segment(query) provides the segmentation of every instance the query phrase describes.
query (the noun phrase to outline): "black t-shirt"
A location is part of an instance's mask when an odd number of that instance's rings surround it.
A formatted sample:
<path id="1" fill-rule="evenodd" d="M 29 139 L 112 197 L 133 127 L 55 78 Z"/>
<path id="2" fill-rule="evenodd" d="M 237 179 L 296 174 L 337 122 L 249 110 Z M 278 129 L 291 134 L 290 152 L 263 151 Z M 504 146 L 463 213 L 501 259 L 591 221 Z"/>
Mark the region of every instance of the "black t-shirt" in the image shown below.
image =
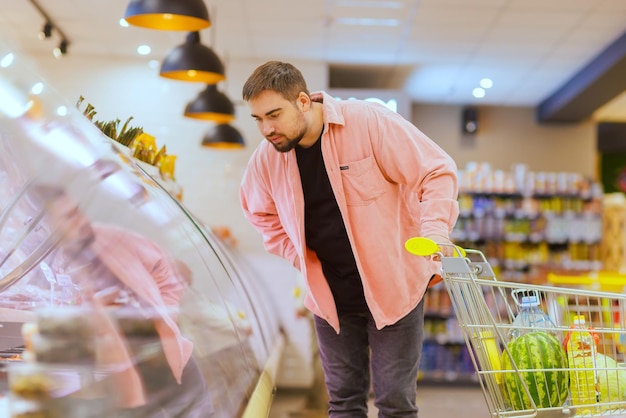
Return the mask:
<path id="1" fill-rule="evenodd" d="M 321 262 L 323 271 L 332 292 L 339 313 L 360 313 L 368 311 L 359 274 L 354 256 L 340 212 L 325 168 L 321 150 L 321 136 L 312 147 L 306 148 L 299 146 L 295 148 L 303 189 L 305 205 L 305 234 L 307 246 L 315 251 Z"/>

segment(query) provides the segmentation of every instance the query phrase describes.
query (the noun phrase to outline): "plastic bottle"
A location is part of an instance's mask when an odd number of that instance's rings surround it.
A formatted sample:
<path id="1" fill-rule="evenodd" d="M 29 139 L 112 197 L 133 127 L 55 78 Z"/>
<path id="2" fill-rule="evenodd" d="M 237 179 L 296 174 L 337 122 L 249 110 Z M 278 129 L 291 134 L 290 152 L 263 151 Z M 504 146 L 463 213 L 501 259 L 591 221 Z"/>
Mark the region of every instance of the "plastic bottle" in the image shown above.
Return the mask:
<path id="1" fill-rule="evenodd" d="M 534 330 L 529 328 L 539 328 L 551 334 L 559 340 L 559 336 L 556 330 L 556 326 L 547 314 L 539 308 L 539 301 L 536 295 L 530 295 L 521 297 L 520 311 L 513 321 L 512 326 L 507 335 L 509 341 Z"/>
<path id="2" fill-rule="evenodd" d="M 588 414 L 597 412 L 597 407 L 593 405 L 598 402 L 598 383 L 596 369 L 596 343 L 592 335 L 587 328 L 584 316 L 574 316 L 573 325 L 567 340 L 567 353 L 569 369 L 570 383 L 570 388 L 573 406 L 582 406 L 575 412 L 578 414 Z"/>

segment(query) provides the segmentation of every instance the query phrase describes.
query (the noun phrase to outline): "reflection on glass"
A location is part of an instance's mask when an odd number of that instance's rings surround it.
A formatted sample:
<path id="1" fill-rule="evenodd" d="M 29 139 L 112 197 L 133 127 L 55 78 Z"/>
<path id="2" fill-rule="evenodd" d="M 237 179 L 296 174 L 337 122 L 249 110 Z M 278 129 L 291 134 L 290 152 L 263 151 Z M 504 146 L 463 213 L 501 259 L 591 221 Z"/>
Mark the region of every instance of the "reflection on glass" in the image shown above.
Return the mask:
<path id="1" fill-rule="evenodd" d="M 271 344 L 278 332 L 278 324 L 262 315 L 270 315 L 267 302 L 261 310 L 241 280 L 245 280 L 226 253 L 177 201 L 73 107 L 66 104 L 45 86 L 39 96 L 31 96 L 28 87 L 43 80 L 18 63 L 18 56 L 10 66 L 0 68 L 0 316 L 0 357 L 16 362 L 3 386 L 10 392 L 14 415 L 45 411 L 48 416 L 79 417 L 104 416 L 113 409 L 113 416 L 144 417 L 239 417 L 260 375 Z M 39 390 L 34 394 L 22 389 L 25 383 Z M 68 114 L 56 113 L 59 106 L 66 106 Z M 63 376 L 50 386 L 50 376 Z M 0 45 L 0 58 L 6 56 Z"/>

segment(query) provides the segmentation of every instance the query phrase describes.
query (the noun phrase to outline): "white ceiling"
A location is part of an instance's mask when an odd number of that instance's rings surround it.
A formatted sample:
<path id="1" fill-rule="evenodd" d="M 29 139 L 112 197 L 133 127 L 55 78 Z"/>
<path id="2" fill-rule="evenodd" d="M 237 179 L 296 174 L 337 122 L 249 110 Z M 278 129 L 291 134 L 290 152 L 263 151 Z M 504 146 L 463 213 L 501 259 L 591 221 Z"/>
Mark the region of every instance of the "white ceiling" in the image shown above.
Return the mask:
<path id="1" fill-rule="evenodd" d="M 550 95 L 626 30 L 626 0 L 260 0 L 206 0 L 214 25 L 202 31 L 202 42 L 214 48 L 221 56 L 259 59 L 259 64 L 267 59 L 324 61 L 350 75 L 350 81 L 364 88 L 403 88 L 415 101 L 441 104 L 535 106 Z M 129 0 L 36 0 L 70 40 L 69 54 L 114 56 L 136 54 L 137 45 L 148 43 L 156 59 L 162 60 L 171 49 L 184 41 L 186 33 L 158 31 L 134 27 L 122 28 L 118 22 L 124 13 Z M 53 39 L 41 41 L 36 37 L 45 21 L 30 0 L 0 0 L 0 38 L 13 49 L 31 54 L 48 54 L 59 39 L 58 33 L 53 33 Z M 626 120 L 626 93 L 599 111 L 605 120 Z M 369 18 L 398 23 L 394 26 L 342 24 L 343 18 Z M 492 78 L 494 85 L 480 101 L 472 97 L 472 91 L 483 77 Z"/>

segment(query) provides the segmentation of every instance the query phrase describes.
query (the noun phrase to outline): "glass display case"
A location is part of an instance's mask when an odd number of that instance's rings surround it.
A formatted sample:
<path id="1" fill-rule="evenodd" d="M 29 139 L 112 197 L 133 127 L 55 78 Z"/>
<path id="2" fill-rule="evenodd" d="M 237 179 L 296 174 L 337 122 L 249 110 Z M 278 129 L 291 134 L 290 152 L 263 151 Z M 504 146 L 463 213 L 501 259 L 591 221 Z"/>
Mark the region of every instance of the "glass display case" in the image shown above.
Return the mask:
<path id="1" fill-rule="evenodd" d="M 246 409 L 267 365 L 281 348 L 283 340 L 270 293 L 253 277 L 256 273 L 137 165 L 123 147 L 116 146 L 78 110 L 62 101 L 51 89 L 34 96 L 31 87 L 43 80 L 15 61 L 9 50 L 0 48 L 0 337 L 2 406 L 0 417 L 101 417 L 246 417 Z M 259 416 L 267 416 L 267 411 L 258 410 Z"/>

